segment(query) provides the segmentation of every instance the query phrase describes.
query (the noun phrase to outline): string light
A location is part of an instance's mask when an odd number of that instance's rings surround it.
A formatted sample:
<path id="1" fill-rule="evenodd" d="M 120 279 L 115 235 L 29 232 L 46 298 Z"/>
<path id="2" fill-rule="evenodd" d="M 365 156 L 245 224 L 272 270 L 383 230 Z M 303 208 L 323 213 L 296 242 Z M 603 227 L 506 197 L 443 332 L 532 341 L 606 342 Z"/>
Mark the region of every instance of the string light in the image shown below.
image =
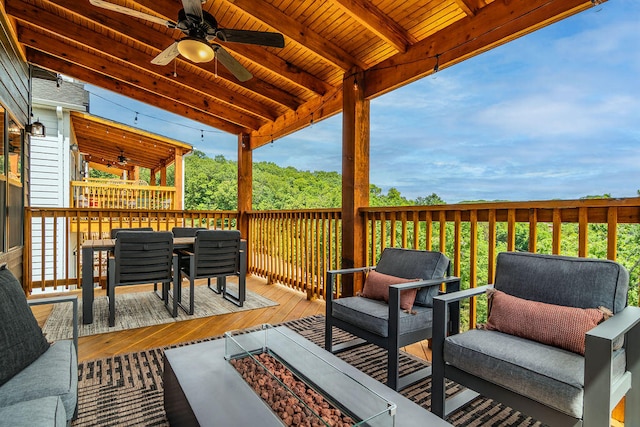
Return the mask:
<path id="1" fill-rule="evenodd" d="M 436 73 L 439 71 L 439 58 L 440 54 L 436 54 L 435 57 L 436 61 L 435 65 L 433 69 L 433 72 Z"/>
<path id="2" fill-rule="evenodd" d="M 215 130 L 204 130 L 198 127 L 191 126 L 181 123 L 170 121 L 163 118 L 159 118 L 152 115 L 147 114 L 136 111 L 130 108 L 95 93 L 89 92 L 91 95 L 117 106 L 122 109 L 127 110 L 133 112 L 137 116 L 145 117 L 174 125 L 189 129 L 196 130 L 203 132 L 221 134 L 225 133 L 223 131 Z M 109 131 L 107 128 L 107 134 Z"/>
<path id="3" fill-rule="evenodd" d="M 310 125 L 311 126 L 313 126 L 314 122 L 313 112 L 311 112 Z"/>
<path id="4" fill-rule="evenodd" d="M 138 120 L 138 112 L 135 112 L 134 124 L 136 124 L 137 126 Z"/>
<path id="5" fill-rule="evenodd" d="M 353 86 L 354 91 L 358 91 L 358 84 L 357 77 L 354 77 L 354 81 Z"/>

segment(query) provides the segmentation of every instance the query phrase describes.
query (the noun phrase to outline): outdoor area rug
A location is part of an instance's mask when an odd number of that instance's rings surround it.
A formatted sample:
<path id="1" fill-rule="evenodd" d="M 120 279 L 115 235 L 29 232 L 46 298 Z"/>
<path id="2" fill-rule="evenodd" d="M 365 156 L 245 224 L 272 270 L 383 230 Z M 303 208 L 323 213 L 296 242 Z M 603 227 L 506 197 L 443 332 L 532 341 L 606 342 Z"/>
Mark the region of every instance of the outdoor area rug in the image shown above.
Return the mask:
<path id="1" fill-rule="evenodd" d="M 85 362 L 79 365 L 79 417 L 71 424 L 75 426 L 169 426 L 163 407 L 162 373 L 163 369 L 163 347 L 140 352 L 124 354 Z M 479 397 L 449 417 L 447 421 L 457 426 L 541 426 L 539 422 L 491 400 Z M 386 352 L 372 344 L 342 353 L 340 357 L 362 371 L 382 382 L 386 381 Z M 318 315 L 282 323 L 322 347 L 324 339 L 324 316 Z M 403 395 L 427 409 L 430 407 L 430 379 L 426 379 L 402 391 Z M 401 356 L 401 374 L 408 373 L 425 366 L 427 362 L 403 352 Z M 334 336 L 337 341 L 347 340 L 350 335 L 336 330 Z M 454 393 L 459 386 L 450 382 L 446 393 Z"/>
<path id="2" fill-rule="evenodd" d="M 210 290 L 206 285 L 195 286 L 195 306 L 193 315 L 189 315 L 179 308 L 177 317 L 173 318 L 164 306 L 162 300 L 151 291 L 118 294 L 116 289 L 116 322 L 114 327 L 108 327 L 108 305 L 106 296 L 97 297 L 94 301 L 94 323 L 86 325 L 82 324 L 82 300 L 78 298 L 79 322 L 79 336 L 84 336 L 175 322 L 261 308 L 278 305 L 277 303 L 256 293 L 247 290 L 246 297 L 243 307 L 239 307 Z M 43 328 L 44 332 L 49 342 L 72 337 L 72 304 L 55 304 L 53 309 Z M 189 295 L 189 289 L 185 286 L 182 297 L 184 301 L 188 301 Z M 231 291 L 236 292 L 233 282 L 228 281 L 227 285 Z"/>

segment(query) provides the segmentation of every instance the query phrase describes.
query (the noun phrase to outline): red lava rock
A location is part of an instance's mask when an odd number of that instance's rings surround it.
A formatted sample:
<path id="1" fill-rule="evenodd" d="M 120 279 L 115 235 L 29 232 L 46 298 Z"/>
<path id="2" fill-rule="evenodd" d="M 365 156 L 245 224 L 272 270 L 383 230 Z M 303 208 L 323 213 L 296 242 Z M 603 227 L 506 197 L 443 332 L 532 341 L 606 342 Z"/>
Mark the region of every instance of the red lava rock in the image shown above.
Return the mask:
<path id="1" fill-rule="evenodd" d="M 232 360 L 231 363 L 243 378 L 272 409 L 280 418 L 286 426 L 295 426 L 324 427 L 323 423 L 314 416 L 311 411 L 320 415 L 327 424 L 334 427 L 354 425 L 354 420 L 344 414 L 338 409 L 331 406 L 321 395 L 294 376 L 282 363 L 267 353 L 262 353 L 256 357 L 271 373 L 300 397 L 306 406 L 302 405 L 297 398 L 292 396 L 286 388 L 276 381 L 258 364 L 250 357 Z"/>

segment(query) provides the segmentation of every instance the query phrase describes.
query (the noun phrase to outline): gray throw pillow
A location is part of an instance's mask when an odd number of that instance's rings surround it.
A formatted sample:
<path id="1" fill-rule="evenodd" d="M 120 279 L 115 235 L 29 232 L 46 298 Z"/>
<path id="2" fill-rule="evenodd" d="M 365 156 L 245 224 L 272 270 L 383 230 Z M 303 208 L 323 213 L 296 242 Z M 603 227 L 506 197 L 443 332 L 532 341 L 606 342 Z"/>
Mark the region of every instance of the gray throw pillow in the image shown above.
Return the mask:
<path id="1" fill-rule="evenodd" d="M 49 348 L 49 344 L 45 338 L 27 302 L 25 294 L 20 284 L 13 274 L 8 270 L 5 264 L 0 267 L 0 385 L 5 383 L 35 360 Z"/>

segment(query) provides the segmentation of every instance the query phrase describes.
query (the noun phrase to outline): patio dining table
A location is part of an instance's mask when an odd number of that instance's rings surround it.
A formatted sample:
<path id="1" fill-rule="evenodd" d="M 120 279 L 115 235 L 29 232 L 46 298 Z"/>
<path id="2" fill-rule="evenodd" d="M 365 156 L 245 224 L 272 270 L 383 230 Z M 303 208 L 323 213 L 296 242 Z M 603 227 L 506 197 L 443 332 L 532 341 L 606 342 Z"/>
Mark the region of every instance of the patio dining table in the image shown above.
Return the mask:
<path id="1" fill-rule="evenodd" d="M 82 315 L 82 324 L 91 324 L 93 320 L 94 284 L 93 267 L 94 255 L 96 251 L 109 251 L 115 248 L 115 239 L 93 239 L 84 241 L 81 251 L 82 255 Z M 174 249 L 192 249 L 195 241 L 195 237 L 174 237 Z M 242 239 L 240 245 L 240 249 L 246 252 L 246 240 Z"/>

